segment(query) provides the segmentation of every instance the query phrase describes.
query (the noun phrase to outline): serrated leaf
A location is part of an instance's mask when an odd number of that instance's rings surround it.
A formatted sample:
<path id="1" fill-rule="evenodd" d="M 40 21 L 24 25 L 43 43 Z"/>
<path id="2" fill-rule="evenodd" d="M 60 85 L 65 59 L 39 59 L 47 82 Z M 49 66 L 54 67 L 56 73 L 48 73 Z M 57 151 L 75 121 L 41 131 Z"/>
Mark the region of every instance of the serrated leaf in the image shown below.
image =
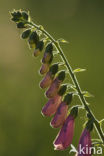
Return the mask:
<path id="1" fill-rule="evenodd" d="M 92 94 L 87 91 L 83 91 L 85 92 L 82 92 L 85 97 L 94 97 Z"/>
<path id="2" fill-rule="evenodd" d="M 76 68 L 78 69 L 76 69 L 73 71 L 74 73 L 86 71 L 86 69 Z"/>
<path id="3" fill-rule="evenodd" d="M 59 41 L 57 42 L 65 43 L 69 43 L 69 42 L 62 38 L 61 38 L 57 40 Z"/>

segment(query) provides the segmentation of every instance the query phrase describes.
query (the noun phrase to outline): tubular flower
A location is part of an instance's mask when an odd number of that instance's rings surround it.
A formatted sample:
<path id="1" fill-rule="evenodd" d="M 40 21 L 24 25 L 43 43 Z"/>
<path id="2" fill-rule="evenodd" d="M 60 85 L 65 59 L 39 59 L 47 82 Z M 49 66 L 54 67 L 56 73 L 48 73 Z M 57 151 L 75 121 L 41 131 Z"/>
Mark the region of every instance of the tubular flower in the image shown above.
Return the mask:
<path id="1" fill-rule="evenodd" d="M 55 150 L 63 150 L 69 147 L 72 142 L 74 131 L 74 125 L 75 125 L 74 121 L 78 113 L 78 107 L 73 107 L 70 113 L 70 114 L 65 121 L 65 122 L 56 138 L 53 144 L 54 144 Z"/>
<path id="2" fill-rule="evenodd" d="M 43 61 L 45 62 L 41 61 L 43 62 L 42 66 L 40 70 L 40 74 L 42 74 L 42 75 L 47 73 L 49 70 L 50 65 L 52 62 L 53 58 L 53 54 L 52 53 L 50 54 L 49 52 L 49 56 L 46 56 L 46 59 L 44 55 L 43 59 L 44 57 L 47 61 Z"/>
<path id="3" fill-rule="evenodd" d="M 36 49 L 34 51 L 34 56 L 38 56 L 41 52 L 42 51 L 44 46 L 44 42 L 43 41 L 39 41 L 37 44 Z"/>
<path id="4" fill-rule="evenodd" d="M 53 98 L 57 93 L 59 89 L 62 82 L 64 81 L 65 77 L 65 71 L 61 71 L 52 83 L 50 87 L 46 92 L 46 96 L 49 98 Z"/>
<path id="5" fill-rule="evenodd" d="M 92 131 L 93 127 L 93 125 L 90 119 L 87 124 L 86 125 L 86 126 L 81 135 L 79 142 L 78 149 L 78 154 L 77 152 L 76 156 L 91 156 L 92 154 L 92 149 L 91 151 L 92 144 L 91 140 L 90 131 Z"/>
<path id="6" fill-rule="evenodd" d="M 61 126 L 61 124 L 62 126 L 67 116 L 68 110 L 68 105 L 71 103 L 72 99 L 72 94 L 70 93 L 71 94 L 67 94 L 64 99 L 64 100 L 60 105 L 57 111 L 50 124 L 51 124 L 52 127 L 57 128 Z"/>
<path id="7" fill-rule="evenodd" d="M 47 73 L 43 79 L 40 83 L 40 87 L 44 89 L 50 86 L 53 80 L 55 75 L 58 71 L 58 64 L 53 64 L 50 68 L 48 73 Z"/>
<path id="8" fill-rule="evenodd" d="M 59 106 L 62 101 L 62 97 L 65 92 L 67 87 L 65 86 L 67 85 L 63 85 L 60 89 L 57 95 L 54 97 L 50 99 L 49 100 L 46 105 L 42 108 L 42 114 L 46 116 L 51 116 L 55 114 Z"/>
<path id="9" fill-rule="evenodd" d="M 40 74 L 42 74 L 42 75 L 48 72 L 49 70 L 49 64 L 42 64 L 41 68 L 40 69 Z"/>
<path id="10" fill-rule="evenodd" d="M 53 48 L 53 47 L 52 43 L 49 43 L 46 48 L 44 54 L 42 61 L 42 63 L 49 63 L 50 62 L 52 57 L 53 57 L 53 52 L 52 54 Z"/>

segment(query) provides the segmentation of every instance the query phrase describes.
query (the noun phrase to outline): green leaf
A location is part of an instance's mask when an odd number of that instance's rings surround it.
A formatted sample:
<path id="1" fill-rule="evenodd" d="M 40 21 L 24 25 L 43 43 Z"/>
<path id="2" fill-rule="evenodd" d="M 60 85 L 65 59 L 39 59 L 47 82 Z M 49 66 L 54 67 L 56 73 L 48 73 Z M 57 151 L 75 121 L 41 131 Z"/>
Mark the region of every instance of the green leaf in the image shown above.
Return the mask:
<path id="1" fill-rule="evenodd" d="M 42 30 L 44 30 L 44 27 L 41 25 L 39 25 L 39 28 Z"/>
<path id="2" fill-rule="evenodd" d="M 57 40 L 59 41 L 57 42 L 65 43 L 69 43 L 69 42 L 62 38 L 61 38 Z"/>
<path id="3" fill-rule="evenodd" d="M 102 125 L 104 121 L 104 119 L 103 119 L 99 121 L 100 126 L 102 127 Z"/>
<path id="4" fill-rule="evenodd" d="M 85 97 L 95 97 L 87 91 L 83 91 L 85 92 L 82 92 Z"/>
<path id="5" fill-rule="evenodd" d="M 86 71 L 86 69 L 76 68 L 78 69 L 76 69 L 73 71 L 74 73 Z"/>

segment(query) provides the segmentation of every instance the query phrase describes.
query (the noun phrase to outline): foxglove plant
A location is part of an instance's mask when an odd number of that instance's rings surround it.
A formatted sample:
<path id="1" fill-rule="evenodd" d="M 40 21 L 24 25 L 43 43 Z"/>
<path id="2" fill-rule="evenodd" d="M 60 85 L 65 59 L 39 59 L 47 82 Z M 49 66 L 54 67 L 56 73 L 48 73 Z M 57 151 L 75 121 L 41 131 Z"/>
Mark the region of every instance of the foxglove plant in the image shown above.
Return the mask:
<path id="1" fill-rule="evenodd" d="M 41 66 L 40 70 L 40 74 L 43 75 L 43 79 L 40 83 L 40 87 L 43 89 L 47 89 L 46 91 L 46 95 L 48 99 L 48 101 L 46 105 L 42 108 L 42 114 L 45 116 L 50 116 L 54 115 L 54 116 L 50 123 L 53 128 L 57 128 L 60 127 L 60 130 L 54 142 L 54 146 L 56 150 L 63 150 L 69 147 L 72 142 L 73 137 L 74 133 L 75 123 L 75 118 L 78 117 L 78 112 L 79 108 L 82 108 L 86 110 L 86 111 L 88 122 L 85 128 L 84 129 L 79 142 L 82 146 L 86 146 L 88 144 L 89 148 L 93 143 L 90 133 L 91 129 L 91 125 L 94 125 L 96 131 L 99 137 L 99 141 L 97 141 L 97 144 L 101 144 L 104 145 L 104 134 L 101 125 L 101 121 L 98 121 L 90 109 L 90 108 L 85 97 L 89 97 L 91 95 L 86 91 L 82 91 L 80 87 L 79 83 L 76 77 L 76 73 L 84 71 L 84 69 L 80 69 L 80 68 L 73 70 L 72 69 L 61 47 L 60 46 L 60 42 L 66 43 L 65 39 L 60 39 L 56 40 L 42 27 L 44 26 L 34 24 L 31 20 L 29 13 L 21 10 L 14 10 L 14 11 L 10 13 L 12 18 L 10 20 L 14 21 L 19 29 L 23 29 L 23 34 L 22 32 L 21 38 L 27 40 L 29 46 L 33 51 L 34 56 L 36 57 L 43 53 L 43 56 L 41 60 L 42 65 Z M 81 103 L 80 107 L 76 105 L 69 110 L 69 106 L 71 102 L 75 95 L 77 95 L 78 96 Z M 73 84 L 67 83 L 68 84 L 63 84 L 63 82 L 67 74 L 71 77 L 72 81 Z M 56 54 L 61 58 L 62 62 L 57 62 L 53 64 L 54 58 Z M 61 70 L 61 65 L 63 65 L 64 69 L 65 70 Z M 81 154 L 75 154 L 79 156 Z M 88 156 L 88 153 L 84 155 Z M 78 146 L 78 151 L 79 149 L 79 144 Z M 91 123 L 90 125 L 89 127 L 89 123 Z"/>

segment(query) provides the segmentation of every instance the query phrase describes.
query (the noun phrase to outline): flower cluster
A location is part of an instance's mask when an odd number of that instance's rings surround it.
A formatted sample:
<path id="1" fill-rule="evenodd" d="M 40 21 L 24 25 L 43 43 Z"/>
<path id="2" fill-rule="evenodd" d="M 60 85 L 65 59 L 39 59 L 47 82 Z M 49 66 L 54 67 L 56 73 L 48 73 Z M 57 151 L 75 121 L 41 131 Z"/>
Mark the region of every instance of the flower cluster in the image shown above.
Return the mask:
<path id="1" fill-rule="evenodd" d="M 40 83 L 40 87 L 45 90 L 45 94 L 48 100 L 48 102 L 43 106 L 42 111 L 42 115 L 48 117 L 52 117 L 52 119 L 50 123 L 51 127 L 56 128 L 60 128 L 60 130 L 54 142 L 54 146 L 55 150 L 63 150 L 69 147 L 72 142 L 74 134 L 75 123 L 75 119 L 78 115 L 79 107 L 77 106 L 73 106 L 73 107 L 69 109 L 69 107 L 72 101 L 73 96 L 75 95 L 74 92 L 67 90 L 69 89 L 67 84 L 63 84 L 64 81 L 66 76 L 66 71 L 64 70 L 60 70 L 60 63 L 58 62 L 54 62 L 54 51 L 58 51 L 54 43 L 51 39 L 47 38 L 46 34 L 39 29 L 39 27 L 35 28 L 34 24 L 30 21 L 30 17 L 28 12 L 22 11 L 21 10 L 17 11 L 14 10 L 11 14 L 12 16 L 12 21 L 16 22 L 17 26 L 17 28 L 21 28 L 25 29 L 21 35 L 22 39 L 26 39 L 28 42 L 30 48 L 33 49 L 35 57 L 39 56 L 43 51 L 43 57 L 42 55 L 41 63 L 40 74 L 44 76 Z M 93 125 L 93 121 L 91 117 L 88 117 L 88 121 L 81 135 L 78 147 L 78 153 L 76 153 L 76 156 L 81 156 L 85 155 L 80 153 L 80 146 L 81 144 L 83 148 L 87 145 L 88 148 L 92 147 L 92 145 L 90 133 L 92 129 Z M 91 156 L 92 153 L 87 153 L 86 156 Z"/>

